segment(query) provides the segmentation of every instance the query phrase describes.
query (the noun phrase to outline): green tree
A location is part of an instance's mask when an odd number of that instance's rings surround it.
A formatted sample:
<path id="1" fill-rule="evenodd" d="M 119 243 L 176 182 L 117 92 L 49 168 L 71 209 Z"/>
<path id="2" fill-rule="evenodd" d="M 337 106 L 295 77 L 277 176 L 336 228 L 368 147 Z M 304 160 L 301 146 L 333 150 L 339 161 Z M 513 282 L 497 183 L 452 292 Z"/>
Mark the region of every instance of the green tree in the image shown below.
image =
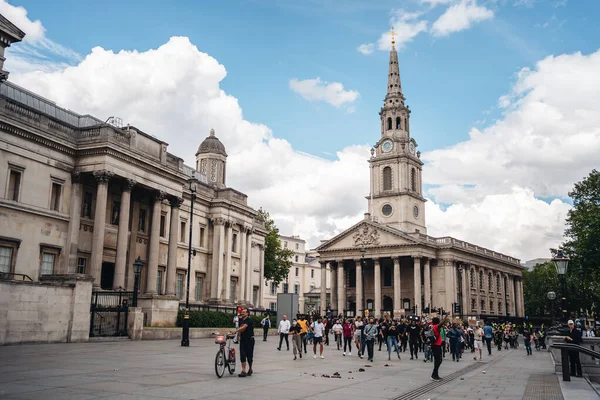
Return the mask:
<path id="1" fill-rule="evenodd" d="M 563 245 L 563 251 L 571 260 L 567 271 L 568 301 L 568 309 L 577 314 L 579 310 L 598 312 L 600 293 L 600 172 L 594 169 L 583 181 L 576 183 L 569 195 L 573 201 L 573 208 L 569 211 L 566 222 L 567 226 L 565 233 L 567 239 Z"/>
<path id="2" fill-rule="evenodd" d="M 270 280 L 277 285 L 288 277 L 289 269 L 293 266 L 292 259 L 294 252 L 289 249 L 282 248 L 279 236 L 279 231 L 268 212 L 260 208 L 258 211 L 258 218 L 263 220 L 266 229 L 268 233 L 265 239 L 264 264 L 264 276 L 265 280 Z"/>
<path id="3" fill-rule="evenodd" d="M 555 292 L 557 298 L 554 302 L 555 317 L 560 319 L 560 284 L 556 268 L 552 262 L 542 264 L 538 264 L 530 271 L 526 269 L 523 273 L 523 286 L 525 310 L 525 314 L 529 316 L 551 316 L 551 303 L 546 294 L 551 291 Z"/>

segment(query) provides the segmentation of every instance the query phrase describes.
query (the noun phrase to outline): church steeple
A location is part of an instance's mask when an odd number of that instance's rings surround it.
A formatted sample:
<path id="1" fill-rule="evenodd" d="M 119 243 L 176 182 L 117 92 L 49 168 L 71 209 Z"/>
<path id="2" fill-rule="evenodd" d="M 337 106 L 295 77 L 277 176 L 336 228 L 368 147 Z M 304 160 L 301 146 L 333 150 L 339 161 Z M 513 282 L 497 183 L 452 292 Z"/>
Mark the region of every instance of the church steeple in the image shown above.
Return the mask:
<path id="1" fill-rule="evenodd" d="M 394 29 L 390 33 L 392 36 L 392 48 L 390 52 L 388 79 L 387 92 L 385 104 L 397 104 L 395 100 L 399 100 L 399 102 L 403 107 L 405 98 L 402 93 L 402 90 L 400 77 L 398 59 L 398 54 L 395 48 Z M 392 103 L 388 102 L 392 99 Z"/>

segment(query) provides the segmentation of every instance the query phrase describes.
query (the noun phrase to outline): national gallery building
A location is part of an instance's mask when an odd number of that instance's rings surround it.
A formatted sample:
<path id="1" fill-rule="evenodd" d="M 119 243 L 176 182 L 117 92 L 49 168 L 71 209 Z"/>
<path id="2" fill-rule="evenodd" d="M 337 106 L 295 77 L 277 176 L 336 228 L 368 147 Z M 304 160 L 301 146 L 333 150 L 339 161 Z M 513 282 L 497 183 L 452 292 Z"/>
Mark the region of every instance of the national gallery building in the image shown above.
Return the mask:
<path id="1" fill-rule="evenodd" d="M 226 185 L 226 149 L 213 130 L 200 136 L 195 166 L 185 165 L 182 158 L 169 152 L 167 143 L 133 126 L 123 126 L 118 118 L 104 120 L 70 111 L 26 89 L 6 81 L 8 74 L 3 69 L 1 58 L 0 109 L 0 273 L 5 277 L 38 281 L 41 276 L 56 274 L 88 274 L 93 277 L 95 290 L 133 290 L 134 280 L 133 263 L 139 257 L 142 261 L 140 306 L 144 309 L 148 325 L 163 324 L 164 311 L 172 317 L 185 295 L 190 241 L 193 253 L 190 278 L 190 302 L 200 304 L 245 304 L 257 307 L 262 306 L 263 290 L 265 229 L 255 210 L 248 206 L 246 195 Z M 22 39 L 25 34 L 0 15 L 1 49 Z M 190 214 L 192 194 L 195 198 L 193 220 Z M 168 302 L 173 309 L 162 310 Z"/>
<path id="2" fill-rule="evenodd" d="M 367 314 L 378 317 L 385 313 L 396 316 L 443 311 L 466 318 L 499 317 L 524 317 L 522 268 L 518 259 L 486 248 L 450 237 L 428 237 L 425 219 L 425 200 L 422 189 L 422 166 L 416 140 L 412 137 L 410 127 L 410 111 L 402 91 L 397 50 L 393 46 L 390 55 L 386 96 L 380 113 L 381 123 L 381 137 L 371 150 L 370 167 L 370 195 L 368 199 L 369 212 L 362 221 L 317 247 L 323 272 L 328 264 L 331 272 L 331 308 L 333 312 L 351 316 Z M 320 304 L 325 304 L 324 292 Z"/>

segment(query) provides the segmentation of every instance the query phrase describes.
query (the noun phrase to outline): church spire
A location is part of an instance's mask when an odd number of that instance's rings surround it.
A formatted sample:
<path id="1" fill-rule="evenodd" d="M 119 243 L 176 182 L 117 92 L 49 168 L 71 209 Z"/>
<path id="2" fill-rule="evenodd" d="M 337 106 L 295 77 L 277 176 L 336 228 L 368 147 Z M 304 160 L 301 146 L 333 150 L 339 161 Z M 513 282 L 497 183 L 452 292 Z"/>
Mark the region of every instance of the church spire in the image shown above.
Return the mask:
<path id="1" fill-rule="evenodd" d="M 386 104 L 388 104 L 389 100 L 393 100 L 397 99 L 400 100 L 401 104 L 404 105 L 404 101 L 405 99 L 402 93 L 401 83 L 400 78 L 398 60 L 398 54 L 395 48 L 395 33 L 392 27 L 390 34 L 392 37 L 392 48 L 390 52 L 389 68 L 388 75 L 388 82 L 386 100 Z M 396 101 L 392 102 L 396 104 Z"/>

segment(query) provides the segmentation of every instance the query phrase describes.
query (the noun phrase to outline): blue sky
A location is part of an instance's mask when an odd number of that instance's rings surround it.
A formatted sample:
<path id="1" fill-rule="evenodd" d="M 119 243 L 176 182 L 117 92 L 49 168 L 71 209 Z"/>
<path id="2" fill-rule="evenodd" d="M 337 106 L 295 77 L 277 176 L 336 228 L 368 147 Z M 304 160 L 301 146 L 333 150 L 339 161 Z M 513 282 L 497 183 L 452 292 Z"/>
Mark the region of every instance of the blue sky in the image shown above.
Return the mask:
<path id="1" fill-rule="evenodd" d="M 49 38 L 86 55 L 94 45 L 115 51 L 126 49 L 142 51 L 160 46 L 172 36 L 188 36 L 198 48 L 214 57 L 227 68 L 228 74 L 221 87 L 238 98 L 246 120 L 267 124 L 276 136 L 286 138 L 298 150 L 327 157 L 346 145 L 373 143 L 378 139 L 378 114 L 385 92 L 388 53 L 384 50 L 364 55 L 355 50 L 360 44 L 375 40 L 390 27 L 391 10 L 401 7 L 408 12 L 429 9 L 417 1 L 378 1 L 376 6 L 362 1 L 214 1 L 101 1 L 12 1 L 27 8 L 29 19 L 42 19 Z M 467 139 L 470 128 L 484 124 L 498 117 L 497 99 L 508 91 L 516 73 L 548 55 L 581 51 L 585 53 L 596 50 L 592 37 L 600 37 L 600 25 L 588 16 L 600 15 L 600 2 L 583 0 L 567 2 L 540 1 L 519 3 L 505 1 L 481 2 L 496 12 L 493 19 L 446 37 L 434 38 L 422 32 L 400 50 L 400 66 L 404 92 L 412 111 L 412 133 L 424 151 L 447 146 Z M 345 89 L 360 92 L 353 113 L 319 102 L 308 102 L 289 89 L 289 79 L 302 79 L 320 77 L 322 81 L 343 83 Z M 445 11 L 438 6 L 427 13 L 432 21 Z"/>

